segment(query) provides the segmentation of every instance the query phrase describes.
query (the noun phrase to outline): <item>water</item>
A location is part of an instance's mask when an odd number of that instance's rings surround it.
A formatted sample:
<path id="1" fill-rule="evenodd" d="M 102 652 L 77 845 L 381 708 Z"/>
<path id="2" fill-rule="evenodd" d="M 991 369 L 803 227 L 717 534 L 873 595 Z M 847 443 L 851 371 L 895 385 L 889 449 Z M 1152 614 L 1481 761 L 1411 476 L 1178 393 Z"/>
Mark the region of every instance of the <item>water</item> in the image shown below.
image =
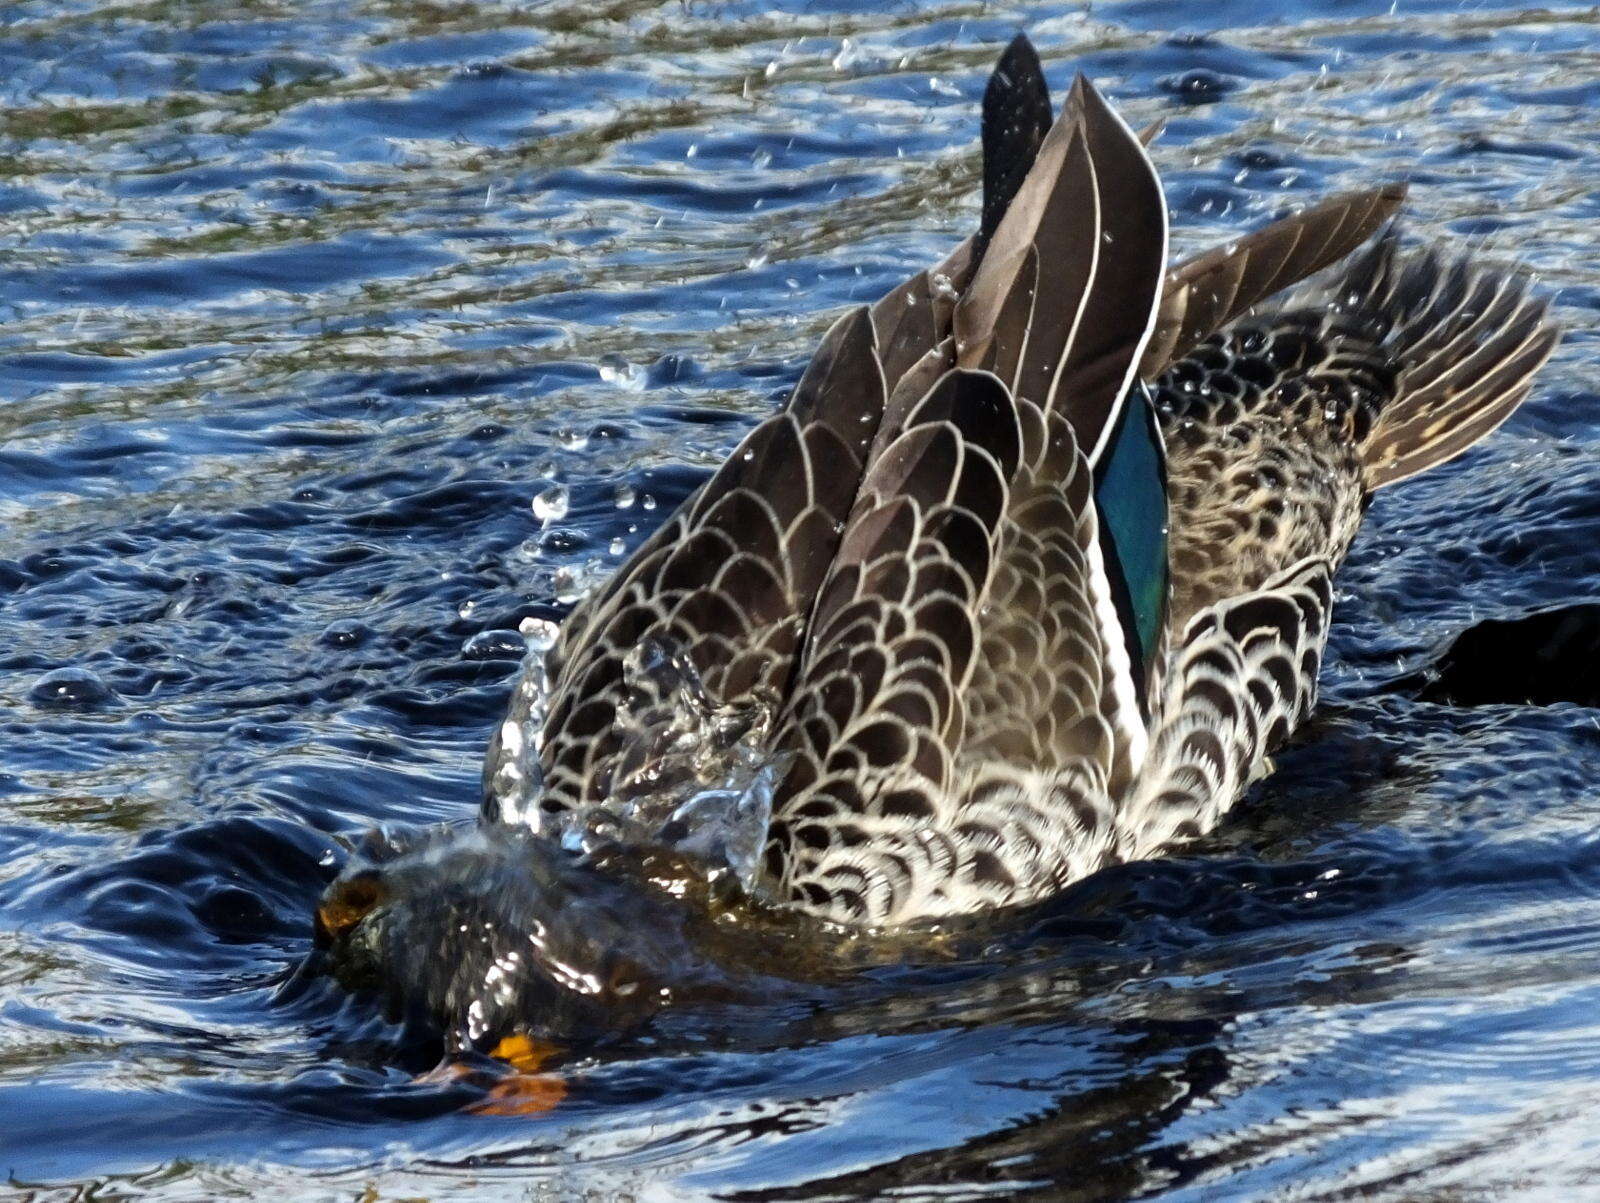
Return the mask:
<path id="1" fill-rule="evenodd" d="M 1178 1199 L 1570 1197 L 1600 1178 L 1600 790 L 1600 715 L 1582 707 L 1444 709 L 1392 688 L 1437 644 L 1477 619 L 1591 596 L 1600 567 L 1594 312 L 1600 304 L 1600 87 L 1593 64 L 1600 19 L 1588 6 L 1368 0 L 878 5 L 832 0 L 778 3 L 132 4 L 61 0 L 0 11 L 0 794 L 0 1161 L 14 1180 L 102 1198 L 706 1197 L 753 1199 L 1162 1195 Z M 1080 66 L 1138 123 L 1170 119 L 1157 149 L 1182 247 L 1225 241 L 1285 204 L 1394 175 L 1413 178 L 1412 228 L 1528 262 L 1556 293 L 1569 334 L 1531 402 L 1486 448 L 1380 498 L 1346 572 L 1321 715 L 1234 822 L 1175 861 L 1120 869 L 1077 890 L 1031 938 L 976 964 L 882 972 L 818 999 L 675 1017 L 645 1039 L 568 1061 L 557 1108 L 525 1117 L 474 1113 L 465 1087 L 420 1080 L 384 1052 L 382 1030 L 332 990 L 282 997 L 278 984 L 309 945 L 308 910 L 353 837 L 375 823 L 458 819 L 475 806 L 481 751 L 510 691 L 524 618 L 550 619 L 654 527 L 790 384 L 831 316 L 937 259 L 976 223 L 975 104 L 998 46 L 1022 25 L 1035 35 L 1058 93 Z"/>

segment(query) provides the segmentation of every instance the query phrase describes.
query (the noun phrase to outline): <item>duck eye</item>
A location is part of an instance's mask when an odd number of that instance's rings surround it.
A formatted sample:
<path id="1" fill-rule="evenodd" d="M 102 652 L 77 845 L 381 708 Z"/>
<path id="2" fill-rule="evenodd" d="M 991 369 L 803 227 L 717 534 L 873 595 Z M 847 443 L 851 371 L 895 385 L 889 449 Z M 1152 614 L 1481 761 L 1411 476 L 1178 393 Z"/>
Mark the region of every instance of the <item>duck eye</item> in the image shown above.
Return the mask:
<path id="1" fill-rule="evenodd" d="M 629 959 L 622 957 L 611 957 L 603 970 L 605 989 L 615 997 L 629 998 L 639 990 L 643 975 L 638 965 Z"/>
<path id="2" fill-rule="evenodd" d="M 329 943 L 349 931 L 387 898 L 387 890 L 378 875 L 372 872 L 365 872 L 345 880 L 337 881 L 329 888 L 315 914 L 315 928 L 318 939 Z"/>

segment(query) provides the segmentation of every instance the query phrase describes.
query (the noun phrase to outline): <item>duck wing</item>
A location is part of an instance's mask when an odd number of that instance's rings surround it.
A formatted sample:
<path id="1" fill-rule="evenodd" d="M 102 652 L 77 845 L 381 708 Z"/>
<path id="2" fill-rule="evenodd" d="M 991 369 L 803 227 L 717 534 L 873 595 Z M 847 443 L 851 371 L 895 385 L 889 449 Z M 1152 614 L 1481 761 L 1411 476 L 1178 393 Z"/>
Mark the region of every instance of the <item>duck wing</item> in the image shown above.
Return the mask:
<path id="1" fill-rule="evenodd" d="M 890 402 L 836 559 L 819 596 L 776 746 L 794 757 L 776 795 L 765 867 L 780 898 L 814 913 L 844 922 L 899 923 L 1039 897 L 1058 886 L 1088 810 L 1104 809 L 1111 781 L 1132 771 L 1144 750 L 1144 724 L 1112 577 L 1119 573 L 1096 479 L 1127 430 L 1160 446 L 1153 422 L 1124 422 L 1133 374 L 1154 321 L 1165 250 L 1165 205 L 1143 146 L 1081 78 L 1004 215 L 954 312 L 952 334 L 902 379 Z M 1158 474 L 1150 474 L 1142 501 L 1164 515 Z M 931 381 L 913 401 L 912 384 Z"/>
<path id="2" fill-rule="evenodd" d="M 1332 561 L 1317 556 L 1291 566 L 1253 591 L 1209 606 L 1196 613 L 1177 640 L 1177 651 L 1167 680 L 1169 705 L 1152 735 L 1150 754 L 1139 777 L 1115 814 L 1115 860 L 1130 860 L 1152 856 L 1173 842 L 1197 837 L 1210 829 L 1263 768 L 1266 758 L 1309 714 L 1315 703 L 1319 669 L 1332 609 Z"/>
<path id="3" fill-rule="evenodd" d="M 1148 342 L 1140 368 L 1141 379 L 1152 380 L 1201 341 L 1263 301 L 1350 255 L 1395 216 L 1407 193 L 1406 184 L 1392 183 L 1373 189 L 1340 194 L 1188 260 L 1169 272 L 1154 336 Z"/>
<path id="4" fill-rule="evenodd" d="M 984 131 L 984 226 L 938 265 L 918 273 L 870 307 L 845 316 L 829 331 L 784 409 L 753 429 L 718 472 L 637 550 L 600 592 L 586 600 L 567 618 L 545 664 L 526 667 L 505 720 L 493 735 L 485 767 L 485 815 L 538 823 L 538 814 L 594 805 L 607 797 L 619 752 L 630 737 L 621 722 L 630 689 L 625 664 L 632 650 L 651 640 L 685 655 L 710 696 L 726 703 L 786 697 L 819 587 L 836 554 L 868 462 L 882 451 L 913 405 L 955 360 L 951 336 L 955 300 L 968 285 L 974 264 L 1024 179 L 1049 125 L 1050 101 L 1035 52 L 1021 37 L 1004 54 L 986 92 Z M 893 400 L 894 422 L 883 430 L 885 407 Z"/>
<path id="5" fill-rule="evenodd" d="M 809 609 L 834 557 L 885 402 L 885 383 L 871 314 L 863 307 L 840 319 L 825 338 L 785 407 L 751 431 L 714 475 L 638 549 L 605 587 L 570 614 L 544 666 L 552 684 L 540 752 L 544 779 L 538 805 L 545 814 L 601 802 L 608 794 L 611 767 L 628 736 L 618 721 L 629 695 L 625 663 L 631 651 L 652 639 L 687 657 L 709 696 L 727 702 L 785 694 Z M 486 816 L 538 823 L 510 799 L 528 796 L 514 769 L 532 691 L 519 686 L 510 715 L 493 738 L 486 769 Z"/>
<path id="6" fill-rule="evenodd" d="M 1371 492 L 1456 455 L 1487 435 L 1520 404 L 1560 336 L 1542 300 L 1513 272 L 1430 249 L 1404 253 L 1391 232 L 1327 280 L 1267 313 L 1259 310 L 1205 339 L 1169 369 L 1156 385 L 1171 461 L 1171 602 L 1174 622 L 1182 633 L 1150 760 L 1121 819 L 1125 855 L 1146 855 L 1167 840 L 1202 833 L 1235 800 L 1267 754 L 1310 710 L 1328 618 L 1328 580 L 1350 547 Z"/>
<path id="7" fill-rule="evenodd" d="M 1059 119 L 1040 145 L 1036 160 L 1011 203 L 956 310 L 953 330 L 959 364 L 994 371 L 1019 398 L 1066 415 L 1091 463 L 1099 461 L 1140 357 L 1128 354 L 1131 343 L 1141 350 L 1156 321 L 1147 279 L 1163 269 L 1166 253 L 1166 222 L 1159 182 L 1141 143 L 1084 77 L 1077 77 Z"/>

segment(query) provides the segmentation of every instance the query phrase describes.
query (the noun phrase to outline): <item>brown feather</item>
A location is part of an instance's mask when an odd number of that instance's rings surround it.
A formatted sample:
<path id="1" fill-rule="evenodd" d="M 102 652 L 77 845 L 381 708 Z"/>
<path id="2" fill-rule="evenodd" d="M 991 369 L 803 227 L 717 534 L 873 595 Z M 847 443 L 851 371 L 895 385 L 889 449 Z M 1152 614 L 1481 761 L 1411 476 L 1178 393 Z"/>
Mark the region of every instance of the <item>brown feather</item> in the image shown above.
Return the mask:
<path id="1" fill-rule="evenodd" d="M 1530 295 L 1525 282 L 1495 268 L 1476 265 L 1464 257 L 1448 261 L 1430 250 L 1401 258 L 1397 239 L 1392 234 L 1373 246 L 1332 288 L 1332 300 L 1339 309 L 1379 325 L 1386 348 L 1400 369 L 1396 396 L 1386 404 L 1362 446 L 1365 488 L 1371 490 L 1402 480 L 1459 454 L 1494 430 L 1526 398 L 1533 376 L 1557 346 L 1560 333 L 1548 317 L 1546 302 Z"/>
<path id="2" fill-rule="evenodd" d="M 1139 377 L 1151 380 L 1203 339 L 1269 297 L 1335 263 L 1362 245 L 1396 213 L 1406 194 L 1405 184 L 1388 184 L 1376 189 L 1338 195 L 1223 246 L 1190 259 L 1169 272 L 1155 333 L 1140 364 Z"/>
<path id="3" fill-rule="evenodd" d="M 1005 216 L 956 311 L 954 321 L 957 361 L 964 366 L 989 366 L 1012 385 L 1017 396 L 1046 408 L 1060 408 L 1072 423 L 1080 445 L 1096 456 L 1125 389 L 1131 367 L 1149 334 L 1166 246 L 1165 206 L 1157 179 L 1140 143 L 1088 82 L 1080 76 Z"/>
<path id="4" fill-rule="evenodd" d="M 1157 177 L 1141 146 L 1097 91 L 1080 75 L 1069 100 L 1081 96 L 1085 135 L 1098 195 L 1098 259 L 1067 354 L 1063 354 L 1045 407 L 1062 411 L 1073 424 L 1080 445 L 1093 463 L 1151 330 L 1165 264 L 1166 246 L 1165 203 Z"/>
<path id="5" fill-rule="evenodd" d="M 549 665 L 553 683 L 542 755 L 546 775 L 545 810 L 599 801 L 608 787 L 613 761 L 625 737 L 614 722 L 626 693 L 623 665 L 628 653 L 646 638 L 665 638 L 688 654 L 713 697 L 756 690 L 779 696 L 787 689 L 799 643 L 800 627 L 836 554 L 842 526 L 852 507 L 885 402 L 885 386 L 869 312 L 861 308 L 837 321 L 808 366 L 786 408 L 753 430 L 711 479 L 636 552 L 605 588 L 569 616 Z"/>

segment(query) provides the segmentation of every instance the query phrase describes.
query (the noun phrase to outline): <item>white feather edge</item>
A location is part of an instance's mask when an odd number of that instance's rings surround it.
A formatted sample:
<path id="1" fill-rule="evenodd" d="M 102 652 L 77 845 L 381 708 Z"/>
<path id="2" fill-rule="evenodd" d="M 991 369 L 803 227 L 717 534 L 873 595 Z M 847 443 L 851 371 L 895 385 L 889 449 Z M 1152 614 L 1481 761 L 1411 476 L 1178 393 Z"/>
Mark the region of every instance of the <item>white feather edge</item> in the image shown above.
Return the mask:
<path id="1" fill-rule="evenodd" d="M 1125 738 L 1131 770 L 1136 772 L 1143 763 L 1149 747 L 1149 733 L 1141 715 L 1133 682 L 1131 662 L 1127 652 L 1123 630 L 1112 595 L 1099 537 L 1099 519 L 1097 511 L 1094 515 L 1094 531 L 1087 548 L 1095 616 L 1101 636 L 1106 664 L 1111 670 L 1111 689 L 1116 705 L 1109 715 L 1114 729 Z"/>
<path id="2" fill-rule="evenodd" d="M 1123 133 L 1144 166 L 1159 199 L 1158 211 L 1160 216 L 1160 270 L 1149 313 L 1116 396 L 1116 400 L 1093 448 L 1087 456 L 1091 468 L 1098 463 L 1121 413 L 1127 392 L 1136 378 L 1140 361 L 1156 326 L 1160 311 L 1170 249 L 1168 211 L 1164 192 L 1159 175 L 1144 145 L 1124 119 L 1091 82 L 1084 79 L 1086 89 L 1101 103 Z"/>
<path id="3" fill-rule="evenodd" d="M 1098 535 L 1099 515 L 1095 511 L 1095 537 L 1090 541 L 1089 558 L 1096 619 L 1099 624 L 1107 663 L 1112 671 L 1112 692 L 1117 704 L 1112 724 L 1125 738 L 1131 770 L 1138 772 L 1149 750 L 1150 735 L 1138 704 L 1123 629 L 1114 604 Z M 1159 315 L 1162 293 L 1159 285 L 1154 291 L 1150 311 L 1116 395 L 1116 400 L 1092 451 L 1086 457 L 1091 471 L 1098 462 L 1125 407 L 1127 394 L 1137 377 L 1138 367 L 1145 348 L 1153 334 Z M 1110 114 L 1145 167 L 1159 199 L 1161 254 L 1159 280 L 1165 279 L 1169 247 L 1167 208 L 1160 178 L 1143 144 L 1116 110 L 1087 79 L 1084 84 Z"/>

